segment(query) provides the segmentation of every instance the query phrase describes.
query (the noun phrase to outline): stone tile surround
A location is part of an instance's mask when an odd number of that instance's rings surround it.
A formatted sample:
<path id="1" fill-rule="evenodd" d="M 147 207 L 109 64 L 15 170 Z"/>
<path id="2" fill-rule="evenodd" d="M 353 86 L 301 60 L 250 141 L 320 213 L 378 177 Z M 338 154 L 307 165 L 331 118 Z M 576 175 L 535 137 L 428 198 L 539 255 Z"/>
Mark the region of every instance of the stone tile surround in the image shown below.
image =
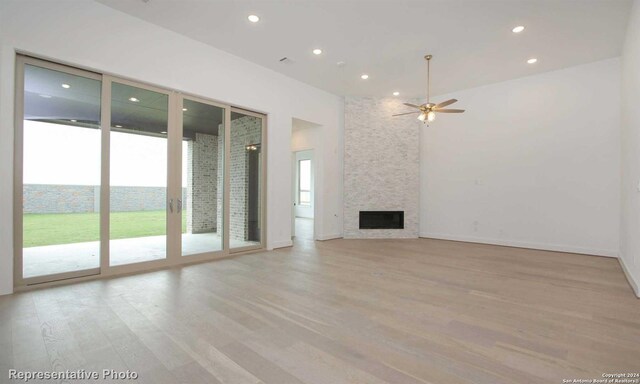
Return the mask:
<path id="1" fill-rule="evenodd" d="M 401 104 L 408 101 L 392 98 L 345 97 L 344 167 L 344 238 L 418 238 L 419 222 L 419 134 L 424 125 L 417 119 L 417 115 L 392 117 L 393 114 L 407 112 L 411 109 Z M 393 211 L 404 211 L 404 229 L 359 229 L 359 214 L 360 210 Z M 418 103 L 415 99 L 407 102 Z"/>

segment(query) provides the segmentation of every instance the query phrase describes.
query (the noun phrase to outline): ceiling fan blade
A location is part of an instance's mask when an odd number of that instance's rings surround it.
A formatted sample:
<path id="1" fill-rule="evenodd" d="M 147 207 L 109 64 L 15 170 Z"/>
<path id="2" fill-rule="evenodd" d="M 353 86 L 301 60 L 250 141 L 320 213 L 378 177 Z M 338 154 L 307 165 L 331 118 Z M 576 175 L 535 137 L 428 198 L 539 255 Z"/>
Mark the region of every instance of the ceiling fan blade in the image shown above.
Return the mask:
<path id="1" fill-rule="evenodd" d="M 414 104 L 408 103 L 402 103 L 406 106 L 407 106 L 419 109 L 422 107 Z"/>
<path id="2" fill-rule="evenodd" d="M 440 103 L 436 105 L 435 104 L 435 109 L 444 107 L 454 103 L 458 101 L 457 99 L 451 99 Z"/>
<path id="3" fill-rule="evenodd" d="M 394 116 L 399 116 L 406 115 L 410 114 L 421 113 L 420 111 L 412 111 L 414 112 L 410 112 L 397 114 L 391 115 Z"/>
<path id="4" fill-rule="evenodd" d="M 433 111 L 439 113 L 461 113 L 465 112 L 465 110 L 459 109 L 437 109 Z"/>

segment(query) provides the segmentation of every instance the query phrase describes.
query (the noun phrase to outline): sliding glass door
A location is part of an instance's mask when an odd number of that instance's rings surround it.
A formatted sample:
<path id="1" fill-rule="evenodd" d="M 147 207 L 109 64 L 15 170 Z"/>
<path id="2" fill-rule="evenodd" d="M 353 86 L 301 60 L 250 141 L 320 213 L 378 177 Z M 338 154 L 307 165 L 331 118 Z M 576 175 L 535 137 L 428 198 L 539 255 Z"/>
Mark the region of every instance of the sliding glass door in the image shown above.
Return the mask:
<path id="1" fill-rule="evenodd" d="M 181 104 L 182 115 L 181 124 L 181 189 L 182 201 L 181 224 L 181 255 L 187 256 L 211 253 L 223 250 L 224 238 L 224 189 L 225 131 L 228 110 L 221 106 L 207 101 L 184 97 Z"/>
<path id="2" fill-rule="evenodd" d="M 168 197 L 168 164 L 169 94 L 114 81 L 111 84 L 110 171 L 109 183 L 110 187 L 109 212 L 109 257 L 110 265 L 123 265 L 167 258 L 167 210 L 177 210 L 179 202 Z"/>
<path id="3" fill-rule="evenodd" d="M 234 109 L 231 114 L 230 131 L 230 202 L 229 206 L 230 214 L 230 248 L 235 251 L 240 251 L 260 247 L 263 239 L 263 219 L 262 215 L 263 199 L 263 127 L 264 121 L 262 115 Z"/>
<path id="4" fill-rule="evenodd" d="M 16 216 L 16 251 L 21 255 L 16 261 L 16 269 L 20 278 L 36 281 L 74 277 L 100 273 L 100 214 L 101 146 L 101 76 L 52 64 L 41 65 L 26 59 L 19 68 L 22 72 L 17 85 L 24 90 L 21 99 L 16 100 L 18 120 L 16 124 L 16 157 L 21 166 L 16 173 L 16 199 L 20 214 Z"/>
<path id="5" fill-rule="evenodd" d="M 28 285 L 90 275 L 112 275 L 214 258 L 236 252 L 261 248 L 264 243 L 264 144 L 265 116 L 233 108 L 227 105 L 161 88 L 21 56 L 18 60 L 16 119 L 15 258 L 15 285 Z"/>

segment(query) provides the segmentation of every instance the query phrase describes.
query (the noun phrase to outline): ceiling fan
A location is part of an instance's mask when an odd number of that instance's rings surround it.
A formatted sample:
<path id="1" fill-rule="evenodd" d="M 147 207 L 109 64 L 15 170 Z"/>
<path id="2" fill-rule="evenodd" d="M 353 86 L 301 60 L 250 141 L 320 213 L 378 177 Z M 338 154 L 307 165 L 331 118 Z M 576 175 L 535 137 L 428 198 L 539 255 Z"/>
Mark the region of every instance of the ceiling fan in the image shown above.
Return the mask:
<path id="1" fill-rule="evenodd" d="M 403 103 L 407 106 L 418 109 L 418 111 L 396 114 L 391 116 L 398 116 L 419 113 L 418 119 L 425 123 L 434 121 L 437 113 L 462 113 L 466 110 L 458 109 L 445 109 L 445 107 L 454 103 L 457 102 L 457 99 L 451 99 L 437 104 L 431 103 L 429 99 L 430 95 L 430 60 L 432 59 L 432 55 L 426 55 L 425 58 L 427 62 L 427 102 L 421 105 L 417 105 L 409 103 Z"/>

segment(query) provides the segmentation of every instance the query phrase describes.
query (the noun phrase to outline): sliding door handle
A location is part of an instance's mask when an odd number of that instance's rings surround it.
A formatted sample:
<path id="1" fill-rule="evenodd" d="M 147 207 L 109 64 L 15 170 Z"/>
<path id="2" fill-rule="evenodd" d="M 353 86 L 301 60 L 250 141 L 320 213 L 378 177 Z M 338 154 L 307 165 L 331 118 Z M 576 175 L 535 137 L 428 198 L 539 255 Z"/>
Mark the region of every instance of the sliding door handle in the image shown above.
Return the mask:
<path id="1" fill-rule="evenodd" d="M 182 201 L 181 199 L 177 199 L 177 212 L 180 213 L 181 213 L 182 209 Z"/>
<path id="2" fill-rule="evenodd" d="M 169 208 L 171 213 L 173 213 L 173 201 L 172 197 L 169 201 Z"/>

